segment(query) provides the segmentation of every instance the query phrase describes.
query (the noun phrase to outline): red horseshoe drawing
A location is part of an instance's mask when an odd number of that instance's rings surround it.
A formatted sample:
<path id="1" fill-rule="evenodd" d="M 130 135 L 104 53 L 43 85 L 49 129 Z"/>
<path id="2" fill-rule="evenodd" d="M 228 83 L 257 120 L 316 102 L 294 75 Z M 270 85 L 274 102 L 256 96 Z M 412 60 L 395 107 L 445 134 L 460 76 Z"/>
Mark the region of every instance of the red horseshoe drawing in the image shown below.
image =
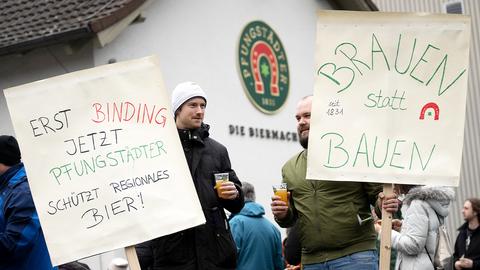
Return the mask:
<path id="1" fill-rule="evenodd" d="M 423 109 L 422 107 L 419 119 L 422 120 L 424 120 L 426 110 L 431 108 L 432 109 L 433 109 L 435 113 L 434 118 L 434 120 L 438 120 L 439 118 L 439 107 L 436 103 L 432 102 L 430 102 L 423 106 Z"/>
<path id="2" fill-rule="evenodd" d="M 271 87 L 270 92 L 272 96 L 279 96 L 278 77 L 278 69 L 277 60 L 275 56 L 271 47 L 264 42 L 258 42 L 252 46 L 251 53 L 251 60 L 254 76 L 256 93 L 260 94 L 264 94 L 264 86 L 261 78 L 259 66 L 259 61 L 261 57 L 266 57 L 270 63 L 271 73 L 271 84 L 270 82 Z"/>

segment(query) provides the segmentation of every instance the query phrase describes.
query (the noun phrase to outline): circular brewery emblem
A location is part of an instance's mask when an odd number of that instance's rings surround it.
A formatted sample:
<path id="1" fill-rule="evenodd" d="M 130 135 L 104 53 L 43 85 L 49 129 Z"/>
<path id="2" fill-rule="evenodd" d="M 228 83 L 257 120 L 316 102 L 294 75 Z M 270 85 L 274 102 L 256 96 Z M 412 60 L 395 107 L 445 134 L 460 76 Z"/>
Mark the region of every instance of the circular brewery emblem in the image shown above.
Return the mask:
<path id="1" fill-rule="evenodd" d="M 272 114 L 278 111 L 284 104 L 287 98 L 289 90 L 289 71 L 286 53 L 282 44 L 276 33 L 265 23 L 261 21 L 253 21 L 245 26 L 240 37 L 238 49 L 238 64 L 245 91 L 251 102 L 261 111 L 268 114 Z"/>

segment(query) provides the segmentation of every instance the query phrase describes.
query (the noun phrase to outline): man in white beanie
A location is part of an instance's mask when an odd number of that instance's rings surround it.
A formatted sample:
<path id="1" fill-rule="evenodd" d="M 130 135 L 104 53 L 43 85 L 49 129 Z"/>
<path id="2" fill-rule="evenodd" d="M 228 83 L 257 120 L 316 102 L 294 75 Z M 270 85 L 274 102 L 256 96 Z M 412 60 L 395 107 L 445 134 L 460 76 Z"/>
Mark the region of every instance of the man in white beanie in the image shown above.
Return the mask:
<path id="1" fill-rule="evenodd" d="M 207 96 L 200 86 L 193 82 L 183 82 L 176 86 L 172 94 L 172 107 L 175 114 L 175 121 L 192 177 L 206 220 L 206 224 L 155 239 L 137 246 L 137 251 L 142 269 L 197 270 L 232 270 L 236 268 L 236 248 L 224 210 L 225 208 L 232 213 L 237 213 L 244 207 L 244 199 L 240 182 L 231 166 L 227 149 L 221 144 L 209 137 L 209 126 L 203 122 L 207 100 Z M 222 183 L 216 192 L 214 175 L 217 173 L 228 173 L 229 181 Z"/>

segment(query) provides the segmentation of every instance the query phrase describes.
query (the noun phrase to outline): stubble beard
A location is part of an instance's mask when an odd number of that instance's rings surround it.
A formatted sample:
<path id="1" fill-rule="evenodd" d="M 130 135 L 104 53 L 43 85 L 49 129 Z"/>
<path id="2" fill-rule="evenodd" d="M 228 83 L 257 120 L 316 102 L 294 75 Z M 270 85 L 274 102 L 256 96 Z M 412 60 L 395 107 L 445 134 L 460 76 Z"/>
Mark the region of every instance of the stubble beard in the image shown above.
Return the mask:
<path id="1" fill-rule="evenodd" d="M 299 134 L 299 140 L 300 144 L 304 149 L 308 149 L 308 135 L 304 137 L 301 136 L 301 134 Z"/>

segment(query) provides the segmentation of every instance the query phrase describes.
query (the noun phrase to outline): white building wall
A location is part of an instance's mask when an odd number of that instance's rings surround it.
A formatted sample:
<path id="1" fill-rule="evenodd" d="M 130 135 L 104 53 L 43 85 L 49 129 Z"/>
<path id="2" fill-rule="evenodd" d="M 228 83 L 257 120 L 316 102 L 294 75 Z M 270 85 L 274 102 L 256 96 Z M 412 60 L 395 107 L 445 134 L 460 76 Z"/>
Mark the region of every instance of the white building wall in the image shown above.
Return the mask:
<path id="1" fill-rule="evenodd" d="M 131 25 L 115 41 L 103 48 L 94 50 L 95 65 L 105 64 L 113 58 L 119 61 L 155 54 L 159 56 L 164 79 L 167 88 L 170 93 L 177 83 L 190 80 L 199 83 L 208 95 L 208 99 L 205 122 L 211 124 L 211 136 L 227 146 L 233 166 L 241 180 L 250 181 L 256 188 L 257 200 L 265 206 L 269 206 L 272 189 L 271 184 L 282 180 L 280 170 L 283 163 L 301 148 L 298 143 L 274 141 L 262 139 L 229 135 L 229 124 L 296 132 L 294 112 L 297 101 L 302 97 L 312 93 L 314 73 L 314 55 L 316 12 L 319 7 L 316 1 L 226 1 L 210 0 L 204 1 L 166 0 L 153 3 L 144 15 L 146 19 L 144 23 Z M 241 32 L 246 24 L 253 20 L 262 20 L 275 30 L 284 45 L 287 55 L 290 71 L 290 93 L 284 108 L 278 114 L 266 115 L 255 108 L 245 94 L 237 67 L 237 46 Z M 271 216 L 269 209 L 267 215 Z"/>
<path id="2" fill-rule="evenodd" d="M 471 16 L 471 23 L 470 64 L 468 83 L 468 90 L 463 155 L 461 173 L 460 185 L 456 190 L 456 199 L 451 208 L 447 224 L 450 230 L 453 240 L 456 238 L 456 230 L 463 222 L 461 211 L 464 202 L 467 198 L 480 196 L 480 155 L 480 105 L 480 17 L 480 2 L 476 0 L 463 0 L 464 6 L 465 14 Z M 443 5 L 448 0 L 424 0 L 420 1 L 416 0 L 373 0 L 378 7 L 380 11 L 411 12 L 420 12 L 441 13 Z"/>
<path id="3" fill-rule="evenodd" d="M 211 136 L 225 145 L 229 151 L 232 165 L 241 180 L 249 181 L 256 186 L 257 201 L 265 207 L 267 217 L 273 219 L 269 206 L 273 183 L 281 182 L 280 169 L 284 162 L 301 149 L 298 142 L 275 141 L 245 136 L 229 135 L 229 124 L 283 131 L 296 132 L 294 113 L 297 100 L 313 92 L 316 13 L 317 9 L 331 9 L 326 0 L 238 0 L 234 1 L 216 0 L 191 1 L 185 0 L 163 0 L 153 2 L 143 14 L 146 19 L 143 23 L 136 23 L 129 26 L 114 41 L 103 48 L 94 48 L 89 44 L 71 54 L 66 53 L 63 46 L 54 46 L 42 49 L 37 49 L 22 55 L 0 57 L 0 89 L 6 88 L 82 69 L 105 64 L 111 59 L 122 61 L 155 54 L 159 56 L 165 85 L 170 93 L 177 83 L 188 80 L 197 81 L 208 94 L 208 103 L 205 122 L 211 124 Z M 283 109 L 275 115 L 264 115 L 252 105 L 245 94 L 237 68 L 237 46 L 242 29 L 248 23 L 254 20 L 261 20 L 268 24 L 276 32 L 283 44 L 288 58 L 290 77 L 290 92 Z M 107 265 L 113 257 L 124 256 L 123 249 L 82 260 L 88 263 L 92 269 L 107 269 Z M 4 97 L 0 94 L 0 134 L 14 134 Z"/>
<path id="4" fill-rule="evenodd" d="M 87 43 L 70 54 L 69 49 L 63 45 L 52 46 L 47 48 L 43 48 L 30 51 L 24 54 L 17 54 L 4 56 L 0 56 L 0 89 L 2 90 L 11 87 L 55 76 L 82 69 L 93 67 L 93 49 L 91 43 Z M 3 92 L 0 95 L 0 134 L 14 134 L 13 128 Z M 45 102 L 45 100 L 39 100 L 36 102 Z"/>

